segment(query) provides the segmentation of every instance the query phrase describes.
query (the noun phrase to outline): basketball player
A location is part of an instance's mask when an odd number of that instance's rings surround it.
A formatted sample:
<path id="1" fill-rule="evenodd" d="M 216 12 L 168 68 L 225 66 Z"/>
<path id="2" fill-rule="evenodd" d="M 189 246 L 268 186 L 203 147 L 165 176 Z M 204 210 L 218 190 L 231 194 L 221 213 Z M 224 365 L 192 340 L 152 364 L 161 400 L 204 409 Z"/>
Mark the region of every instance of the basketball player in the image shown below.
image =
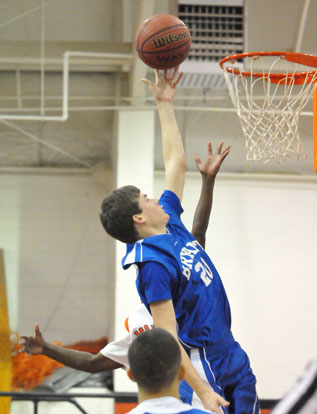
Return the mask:
<path id="1" fill-rule="evenodd" d="M 128 332 L 124 337 L 116 341 L 111 342 L 96 354 L 74 350 L 48 343 L 44 339 L 38 323 L 35 324 L 35 335 L 31 336 L 21 335 L 21 343 L 23 346 L 19 352 L 26 352 L 31 355 L 43 354 L 57 361 L 75 369 L 93 373 L 115 369 L 129 366 L 127 357 L 128 349 L 133 340 L 141 333 L 153 328 L 153 320 L 145 305 L 141 304 L 134 309 L 126 320 L 125 325 Z M 192 233 L 196 240 L 205 248 L 205 236 L 209 221 L 212 206 L 213 192 L 213 184 L 218 170 L 214 169 L 214 165 L 219 163 L 219 155 L 222 149 L 223 143 L 219 145 L 217 152 L 213 154 L 211 143 L 208 143 L 206 160 L 201 161 L 199 157 L 195 157 L 197 168 L 202 176 L 202 184 L 200 196 L 195 212 L 193 222 Z M 182 385 L 182 395 L 184 392 L 184 398 L 188 398 L 188 386 Z M 202 405 L 200 401 L 193 401 L 197 406 L 201 407 Z"/>
<path id="2" fill-rule="evenodd" d="M 182 363 L 185 368 L 185 379 L 203 403 L 204 407 L 216 412 L 221 412 L 220 405 L 229 405 L 224 399 L 220 399 L 217 392 L 230 401 L 230 413 L 256 414 L 259 410 L 255 386 L 256 380 L 251 370 L 248 357 L 232 336 L 230 309 L 226 294 L 217 270 L 204 250 L 184 226 L 180 218 L 182 211 L 181 202 L 185 180 L 186 158 L 172 103 L 175 89 L 182 75 L 178 75 L 178 68 L 177 67 L 169 78 L 166 70 L 163 75 L 157 70 L 155 85 L 148 80 L 142 80 L 149 88 L 156 100 L 162 131 L 162 141 L 165 172 L 165 190 L 159 200 L 151 199 L 134 186 L 123 187 L 114 191 L 104 199 L 100 216 L 103 226 L 109 235 L 127 244 L 127 251 L 122 263 L 125 269 L 134 264 L 138 267 L 137 287 L 141 300 L 152 314 L 155 327 L 165 329 L 181 342 Z M 213 167 L 219 169 L 230 148 L 218 154 L 218 164 Z"/>
<path id="3" fill-rule="evenodd" d="M 136 382 L 138 386 L 138 399 L 139 405 L 130 412 L 130 414 L 162 414 L 166 413 L 171 414 L 199 414 L 210 413 L 209 411 L 197 409 L 187 404 L 182 403 L 179 398 L 179 382 L 184 376 L 184 368 L 181 364 L 181 355 L 179 345 L 171 334 L 164 330 L 158 328 L 140 335 L 131 345 L 128 352 L 129 365 L 128 374 L 131 380 Z"/>

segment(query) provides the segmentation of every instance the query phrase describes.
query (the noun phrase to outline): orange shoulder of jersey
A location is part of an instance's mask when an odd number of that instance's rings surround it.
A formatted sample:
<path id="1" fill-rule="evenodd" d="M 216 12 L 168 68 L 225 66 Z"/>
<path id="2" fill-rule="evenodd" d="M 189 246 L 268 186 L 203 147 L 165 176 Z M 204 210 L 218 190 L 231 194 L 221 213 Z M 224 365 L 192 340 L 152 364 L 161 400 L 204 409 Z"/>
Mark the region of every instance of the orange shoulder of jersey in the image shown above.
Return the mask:
<path id="1" fill-rule="evenodd" d="M 129 318 L 128 316 L 125 320 L 125 326 L 126 330 L 130 333 L 129 324 Z"/>
<path id="2" fill-rule="evenodd" d="M 144 332 L 153 328 L 153 320 L 150 314 L 146 308 L 142 303 L 130 313 L 129 317 L 125 321 L 125 327 L 132 337 L 135 337 Z"/>

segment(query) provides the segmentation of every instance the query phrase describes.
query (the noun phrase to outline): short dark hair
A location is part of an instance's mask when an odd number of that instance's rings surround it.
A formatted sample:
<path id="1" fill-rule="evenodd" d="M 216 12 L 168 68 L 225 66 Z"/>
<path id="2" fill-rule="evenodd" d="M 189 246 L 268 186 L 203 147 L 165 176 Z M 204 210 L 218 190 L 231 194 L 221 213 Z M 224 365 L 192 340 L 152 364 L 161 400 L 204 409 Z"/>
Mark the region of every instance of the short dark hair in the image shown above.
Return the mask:
<path id="1" fill-rule="evenodd" d="M 150 393 L 157 393 L 171 385 L 178 373 L 181 362 L 181 354 L 179 346 L 174 337 L 168 332 L 160 328 L 156 328 L 145 332 L 140 335 L 134 340 L 129 348 L 128 357 L 131 372 L 139 387 Z"/>
<path id="2" fill-rule="evenodd" d="M 134 186 L 125 186 L 115 190 L 104 199 L 102 203 L 100 216 L 101 222 L 106 232 L 112 237 L 125 243 L 134 243 L 139 239 L 139 235 L 133 221 L 133 215 L 137 214 L 142 212 L 139 205 L 139 200 L 140 190 Z"/>

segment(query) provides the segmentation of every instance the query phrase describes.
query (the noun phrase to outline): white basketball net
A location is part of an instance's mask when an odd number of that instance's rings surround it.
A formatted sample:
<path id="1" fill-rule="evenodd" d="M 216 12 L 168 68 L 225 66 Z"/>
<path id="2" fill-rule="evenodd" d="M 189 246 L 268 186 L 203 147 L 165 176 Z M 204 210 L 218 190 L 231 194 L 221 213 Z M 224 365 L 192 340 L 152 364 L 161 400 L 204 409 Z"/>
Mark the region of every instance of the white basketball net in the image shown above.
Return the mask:
<path id="1" fill-rule="evenodd" d="M 293 68 L 289 70 L 290 62 L 286 62 L 289 68 L 281 70 L 281 65 L 285 64 L 284 58 L 275 56 L 269 71 L 264 69 L 264 61 L 267 57 L 255 56 L 247 58 L 247 69 L 251 76 L 246 76 L 240 73 L 243 71 L 241 63 L 233 62 L 227 62 L 224 66 L 239 70 L 240 75 L 229 72 L 224 68 L 224 73 L 227 86 L 242 127 L 246 141 L 247 155 L 247 161 L 260 161 L 264 163 L 273 160 L 280 162 L 286 158 L 297 159 L 308 156 L 303 152 L 298 131 L 299 115 L 307 102 L 316 85 L 317 73 L 313 77 L 308 76 L 309 70 L 305 65 L 307 75 L 302 84 L 296 86 L 294 74 L 302 65 L 292 64 Z M 270 73 L 285 73 L 285 77 L 277 83 L 272 83 L 269 77 Z M 263 73 L 263 77 L 255 77 L 254 73 Z"/>

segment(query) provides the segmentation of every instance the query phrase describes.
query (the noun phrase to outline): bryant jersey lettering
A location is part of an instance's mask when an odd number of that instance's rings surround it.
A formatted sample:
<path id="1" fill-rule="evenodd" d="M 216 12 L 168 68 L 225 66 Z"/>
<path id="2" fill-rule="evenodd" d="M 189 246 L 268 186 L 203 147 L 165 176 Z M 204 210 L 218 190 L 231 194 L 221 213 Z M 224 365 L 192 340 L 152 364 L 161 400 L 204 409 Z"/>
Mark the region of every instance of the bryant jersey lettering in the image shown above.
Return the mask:
<path id="1" fill-rule="evenodd" d="M 191 276 L 192 267 L 195 259 L 196 254 L 200 251 L 199 244 L 196 240 L 185 243 L 187 244 L 182 248 L 180 254 L 180 258 L 182 265 L 182 273 L 188 281 Z M 194 269 L 197 273 L 200 273 L 200 277 L 206 286 L 210 284 L 213 278 L 213 275 L 211 269 L 203 258 L 201 258 L 201 262 L 199 261 L 195 264 Z"/>

